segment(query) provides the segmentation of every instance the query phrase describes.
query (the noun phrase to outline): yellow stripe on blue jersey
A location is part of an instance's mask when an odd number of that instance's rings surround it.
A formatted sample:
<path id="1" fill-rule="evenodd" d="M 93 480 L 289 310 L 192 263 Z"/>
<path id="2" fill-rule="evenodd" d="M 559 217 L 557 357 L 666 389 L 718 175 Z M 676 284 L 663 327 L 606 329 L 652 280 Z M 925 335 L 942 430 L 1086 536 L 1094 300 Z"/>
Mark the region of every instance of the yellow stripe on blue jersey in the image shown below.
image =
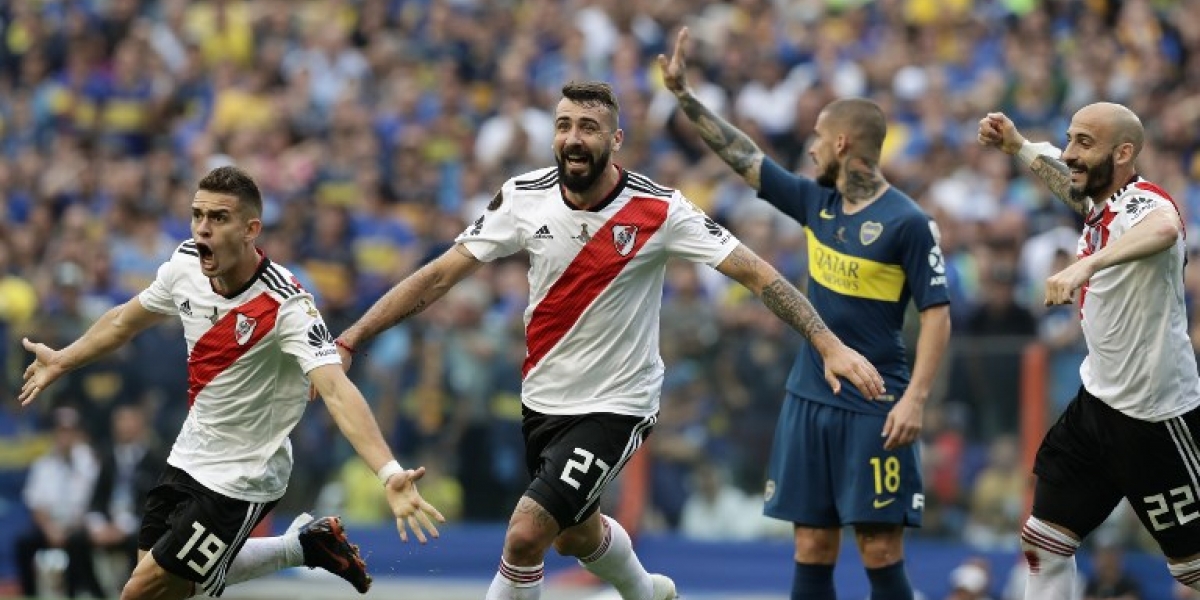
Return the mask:
<path id="1" fill-rule="evenodd" d="M 902 265 L 884 263 L 857 256 L 842 253 L 822 243 L 813 232 L 811 228 L 805 227 L 806 232 L 810 275 L 812 280 L 833 291 L 843 295 L 873 300 L 896 302 L 900 299 L 905 287 L 905 274 Z"/>

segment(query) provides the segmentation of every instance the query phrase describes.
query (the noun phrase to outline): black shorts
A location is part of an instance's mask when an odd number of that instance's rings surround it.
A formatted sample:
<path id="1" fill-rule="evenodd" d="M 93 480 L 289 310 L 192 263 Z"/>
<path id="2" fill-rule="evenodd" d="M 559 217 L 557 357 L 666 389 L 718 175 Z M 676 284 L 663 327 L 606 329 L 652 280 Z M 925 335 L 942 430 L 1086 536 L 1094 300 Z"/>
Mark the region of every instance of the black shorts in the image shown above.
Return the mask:
<path id="1" fill-rule="evenodd" d="M 1200 553 L 1200 437 L 1200 408 L 1160 423 L 1139 420 L 1119 412 L 1082 389 L 1045 437 L 1035 459 L 1034 472 L 1038 476 L 1032 513 L 1038 519 L 1062 525 L 1078 535 L 1086 536 L 1106 519 L 1122 498 L 1127 498 L 1141 521 L 1168 557 L 1181 558 Z"/>
<path id="2" fill-rule="evenodd" d="M 527 468 L 532 481 L 525 494 L 547 510 L 563 529 L 579 524 L 597 510 L 599 498 L 607 485 L 611 483 L 649 434 L 657 420 L 657 416 L 639 417 L 607 413 L 596 413 L 581 415 L 546 415 L 523 407 L 523 425 Z"/>
<path id="3" fill-rule="evenodd" d="M 232 499 L 208 489 L 178 468 L 168 465 L 158 483 L 147 495 L 145 512 L 138 538 L 139 550 L 150 550 L 156 562 L 168 572 L 197 583 L 208 596 L 219 597 L 224 590 L 226 574 L 234 556 L 238 553 L 253 529 L 278 502 L 256 503 Z"/>

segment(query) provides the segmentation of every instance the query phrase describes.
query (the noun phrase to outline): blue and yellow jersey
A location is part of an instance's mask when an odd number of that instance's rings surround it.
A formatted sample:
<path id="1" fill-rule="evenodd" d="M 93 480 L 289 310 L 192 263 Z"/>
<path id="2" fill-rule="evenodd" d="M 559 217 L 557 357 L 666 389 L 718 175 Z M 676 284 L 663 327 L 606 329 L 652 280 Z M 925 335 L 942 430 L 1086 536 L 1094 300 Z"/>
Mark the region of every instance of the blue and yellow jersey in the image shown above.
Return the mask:
<path id="1" fill-rule="evenodd" d="M 860 412 L 881 414 L 888 412 L 906 389 L 910 375 L 901 329 L 906 308 L 911 298 L 919 311 L 949 302 L 942 251 L 937 243 L 934 223 L 911 198 L 892 187 L 866 208 L 852 215 L 843 213 L 843 198 L 837 190 L 818 185 L 815 181 L 792 174 L 770 159 L 763 159 L 760 196 L 804 226 L 807 239 L 809 282 L 807 296 L 827 325 L 846 344 L 863 355 L 876 367 L 885 380 L 888 397 L 883 401 L 866 401 L 852 385 L 844 384 L 836 397 L 824 379 L 821 356 L 806 343 L 797 357 L 787 383 L 787 390 L 800 397 Z"/>

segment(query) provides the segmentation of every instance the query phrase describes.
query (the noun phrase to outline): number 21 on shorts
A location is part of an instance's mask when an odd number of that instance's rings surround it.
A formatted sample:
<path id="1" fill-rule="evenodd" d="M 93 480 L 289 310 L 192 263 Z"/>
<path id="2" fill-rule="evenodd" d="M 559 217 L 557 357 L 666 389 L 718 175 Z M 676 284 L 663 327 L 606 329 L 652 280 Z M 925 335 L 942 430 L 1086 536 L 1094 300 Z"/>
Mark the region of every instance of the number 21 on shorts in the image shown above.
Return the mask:
<path id="1" fill-rule="evenodd" d="M 875 495 L 894 494 L 899 490 L 900 484 L 900 462 L 898 458 L 894 456 L 889 456 L 884 459 L 880 457 L 872 457 L 869 461 L 872 467 L 874 476 L 874 481 Z"/>
<path id="2" fill-rule="evenodd" d="M 207 532 L 203 525 L 194 521 L 192 525 L 193 533 L 187 542 L 175 557 L 183 561 L 193 549 L 205 558 L 204 563 L 198 563 L 194 560 L 188 560 L 186 564 L 200 575 L 205 576 L 208 572 L 219 560 L 227 548 L 227 544 L 213 534 L 209 533 L 204 537 Z"/>

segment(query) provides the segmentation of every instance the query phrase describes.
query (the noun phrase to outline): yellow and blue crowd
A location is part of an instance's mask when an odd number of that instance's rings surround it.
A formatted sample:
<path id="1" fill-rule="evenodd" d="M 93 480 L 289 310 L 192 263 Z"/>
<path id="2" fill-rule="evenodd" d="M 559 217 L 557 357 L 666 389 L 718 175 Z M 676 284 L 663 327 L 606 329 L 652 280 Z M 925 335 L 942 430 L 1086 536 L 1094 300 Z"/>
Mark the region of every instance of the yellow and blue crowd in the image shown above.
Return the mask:
<path id="1" fill-rule="evenodd" d="M 1040 282 L 1073 257 L 1079 222 L 1011 161 L 974 141 L 979 117 L 1003 109 L 1029 136 L 1061 143 L 1070 113 L 1100 98 L 1125 103 L 1145 119 L 1149 140 L 1139 170 L 1172 193 L 1195 236 L 1200 234 L 1200 0 L 866 0 L 630 2 L 609 0 L 20 0 L 0 5 L 0 397 L 0 512 L 18 510 L 28 465 L 51 447 L 52 408 L 76 407 L 93 448 L 105 447 L 114 406 L 144 406 L 159 440 L 172 440 L 186 410 L 186 349 L 175 324 L 148 332 L 123 351 L 69 376 L 35 407 L 21 409 L 13 400 L 25 362 L 22 335 L 55 345 L 68 344 L 104 311 L 141 290 L 188 231 L 193 184 L 214 165 L 235 163 L 254 175 L 265 196 L 263 251 L 296 272 L 336 332 L 353 320 L 387 288 L 450 245 L 507 177 L 551 163 L 552 111 L 564 81 L 606 79 L 618 93 L 626 138 L 616 162 L 680 190 L 798 283 L 805 278 L 804 234 L 754 196 L 701 142 L 661 85 L 653 57 L 667 49 L 678 26 L 691 26 L 691 80 L 702 97 L 786 166 L 809 173 L 806 145 L 819 107 L 839 96 L 866 96 L 881 104 L 890 120 L 883 162 L 888 179 L 918 200 L 940 225 L 953 301 L 954 343 L 923 434 L 929 514 L 922 535 L 961 539 L 980 548 L 1015 548 L 1026 480 L 1016 441 L 1022 351 L 1033 342 L 1050 347 L 1047 387 L 1053 414 L 1073 392 L 1083 347 L 1074 310 L 1040 306 Z M 770 536 L 779 530 L 757 518 L 765 460 L 797 337 L 752 298 L 702 267 L 671 265 L 663 314 L 663 354 L 668 366 L 661 422 L 650 443 L 652 474 L 645 525 L 699 537 Z M 518 257 L 489 265 L 421 316 L 380 336 L 352 369 L 401 457 L 431 469 L 423 494 L 459 520 L 501 520 L 525 484 L 518 416 L 526 264 Z M 353 520 L 384 520 L 387 510 L 318 401 L 294 434 L 298 468 L 281 511 L 336 504 Z M 1189 298 L 1200 298 L 1200 260 L 1188 266 Z"/>

